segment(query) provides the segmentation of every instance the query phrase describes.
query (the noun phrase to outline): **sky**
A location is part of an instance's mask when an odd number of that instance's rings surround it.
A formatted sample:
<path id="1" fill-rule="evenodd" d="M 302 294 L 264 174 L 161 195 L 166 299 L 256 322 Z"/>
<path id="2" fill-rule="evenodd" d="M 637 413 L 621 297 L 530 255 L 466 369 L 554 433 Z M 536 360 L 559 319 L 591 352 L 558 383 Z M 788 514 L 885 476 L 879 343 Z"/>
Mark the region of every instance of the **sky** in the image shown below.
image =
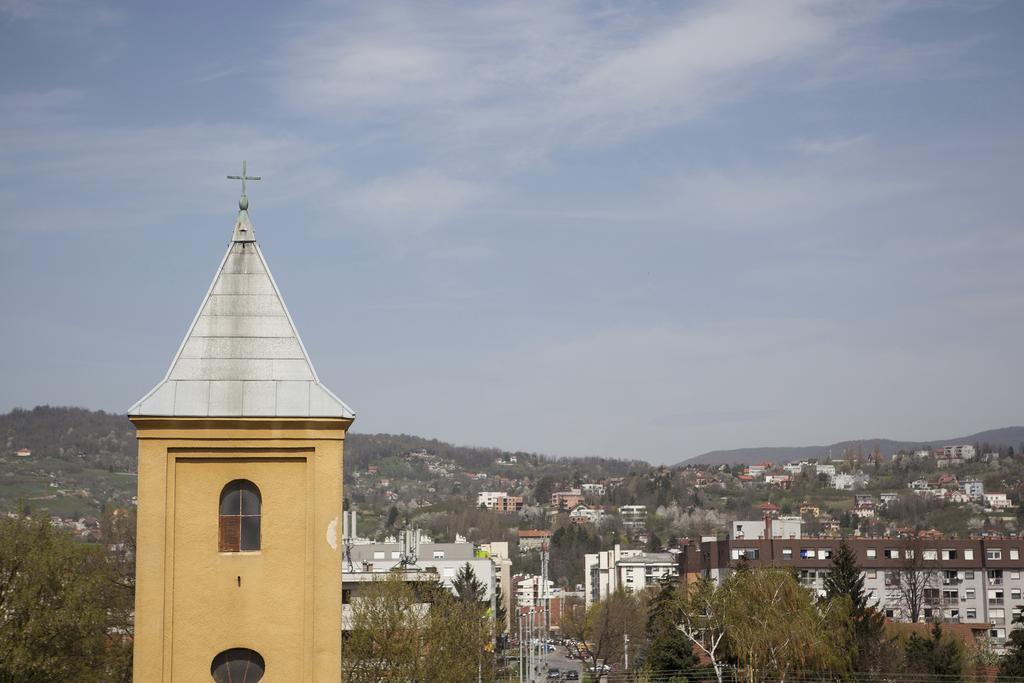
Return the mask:
<path id="1" fill-rule="evenodd" d="M 240 2 L 110 3 L 67 0 L 0 0 L 0 410 L 51 403 L 123 412 L 162 378 L 230 241 L 240 187 L 225 178 L 248 160 L 250 213 L 259 241 L 322 381 L 357 411 L 354 431 L 408 433 L 459 443 L 571 456 L 598 455 L 673 463 L 715 448 L 815 444 L 869 437 L 931 440 L 1024 423 L 1024 233 L 1021 216 L 1024 161 L 1024 4 L 1011 1 L 870 2 Z"/>

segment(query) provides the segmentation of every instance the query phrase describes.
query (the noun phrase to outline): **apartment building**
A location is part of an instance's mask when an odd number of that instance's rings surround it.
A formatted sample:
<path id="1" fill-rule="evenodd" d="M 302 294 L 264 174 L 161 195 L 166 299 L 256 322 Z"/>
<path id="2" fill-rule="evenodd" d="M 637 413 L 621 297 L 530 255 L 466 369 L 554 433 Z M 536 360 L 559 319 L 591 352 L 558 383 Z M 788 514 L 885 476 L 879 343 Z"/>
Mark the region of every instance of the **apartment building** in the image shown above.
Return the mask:
<path id="1" fill-rule="evenodd" d="M 556 510 L 570 510 L 578 505 L 584 503 L 584 495 L 580 489 L 571 489 L 566 491 L 560 491 L 552 493 L 550 501 L 552 507 Z"/>
<path id="2" fill-rule="evenodd" d="M 800 538 L 802 533 L 802 518 L 798 516 L 786 516 L 775 518 L 766 515 L 762 520 L 744 521 L 734 521 L 732 527 L 732 539 L 767 539 Z"/>
<path id="3" fill-rule="evenodd" d="M 624 550 L 617 544 L 613 549 L 584 555 L 585 604 L 588 607 L 620 589 L 630 592 L 639 592 L 657 583 L 665 576 L 679 576 L 679 565 L 674 553 L 645 553 L 639 550 Z"/>
<path id="4" fill-rule="evenodd" d="M 505 492 L 497 491 L 483 491 L 478 493 L 477 506 L 482 506 L 488 509 L 503 513 L 511 513 L 520 512 L 523 507 L 523 496 L 512 496 Z"/>
<path id="5" fill-rule="evenodd" d="M 646 505 L 624 505 L 619 507 L 619 514 L 624 528 L 628 531 L 637 531 L 642 530 L 646 527 L 647 511 Z"/>
<path id="6" fill-rule="evenodd" d="M 468 563 L 477 577 L 486 587 L 485 600 L 492 601 L 495 594 L 496 578 L 495 565 L 489 557 L 478 555 L 473 543 L 421 543 L 416 546 L 414 567 L 436 573 L 440 581 L 450 590 L 458 571 Z M 400 543 L 366 543 L 352 546 L 345 551 L 351 555 L 352 566 L 355 573 L 385 573 L 402 566 L 402 547 Z"/>
<path id="7" fill-rule="evenodd" d="M 986 625 L 993 643 L 998 646 L 1005 642 L 1013 617 L 1024 609 L 1024 558 L 1024 539 L 927 539 L 860 538 L 848 540 L 863 571 L 870 603 L 892 620 L 909 621 L 900 574 L 911 570 L 924 575 L 921 620 Z M 775 566 L 797 570 L 801 583 L 820 594 L 824 593 L 824 581 L 830 571 L 832 559 L 840 544 L 840 540 L 820 538 L 769 539 L 748 538 L 727 540 L 707 540 L 685 547 L 679 558 L 680 570 L 689 580 L 702 575 L 721 582 L 733 571 L 737 562 L 744 561 L 751 566 Z"/>

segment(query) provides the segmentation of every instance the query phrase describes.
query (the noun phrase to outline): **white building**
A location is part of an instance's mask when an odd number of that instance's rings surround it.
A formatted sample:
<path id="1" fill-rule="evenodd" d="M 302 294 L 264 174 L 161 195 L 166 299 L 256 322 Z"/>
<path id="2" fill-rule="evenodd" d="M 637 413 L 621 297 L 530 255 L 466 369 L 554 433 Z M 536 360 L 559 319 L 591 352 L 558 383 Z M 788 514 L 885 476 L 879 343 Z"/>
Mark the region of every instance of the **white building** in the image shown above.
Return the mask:
<path id="1" fill-rule="evenodd" d="M 835 477 L 836 473 L 836 469 L 834 465 L 828 464 L 815 464 L 815 471 L 816 477 L 823 474 L 831 478 Z"/>
<path id="2" fill-rule="evenodd" d="M 657 583 L 665 575 L 678 576 L 678 566 L 676 555 L 672 553 L 644 553 L 638 550 L 623 550 L 617 544 L 613 549 L 592 554 L 586 554 L 584 558 L 585 602 L 588 608 L 596 602 L 604 599 L 621 588 L 628 592 L 638 592 Z"/>
<path id="3" fill-rule="evenodd" d="M 414 550 L 415 562 L 412 566 L 424 570 L 435 569 L 439 579 L 449 590 L 453 590 L 452 584 L 459 570 L 468 563 L 479 581 L 486 587 L 485 600 L 493 600 L 496 583 L 496 575 L 495 566 L 491 559 L 484 554 L 478 556 L 472 543 L 420 543 Z M 369 573 L 386 573 L 402 565 L 402 549 L 400 543 L 367 543 L 352 546 L 345 551 L 351 555 L 352 565 L 355 571 Z"/>
<path id="4" fill-rule="evenodd" d="M 802 537 L 802 518 L 798 516 L 785 516 L 774 519 L 769 518 L 760 520 L 733 521 L 732 529 L 732 539 L 798 539 Z"/>
<path id="5" fill-rule="evenodd" d="M 994 510 L 1001 510 L 1010 507 L 1012 504 L 1005 493 L 984 493 L 983 496 L 984 502 L 987 507 Z"/>
<path id="6" fill-rule="evenodd" d="M 604 519 L 605 513 L 601 508 L 590 507 L 584 504 L 580 504 L 573 508 L 568 515 L 571 522 L 579 524 L 585 523 L 598 524 Z"/>
<path id="7" fill-rule="evenodd" d="M 867 476 L 861 473 L 853 474 L 839 473 L 831 478 L 831 487 L 837 490 L 852 490 L 866 484 L 868 480 Z"/>
<path id="8" fill-rule="evenodd" d="M 809 467 L 809 463 L 805 462 L 794 462 L 788 463 L 782 468 L 789 474 L 795 476 L 801 474 L 805 467 Z"/>
<path id="9" fill-rule="evenodd" d="M 638 556 L 643 552 L 639 550 L 622 550 L 620 545 L 616 544 L 613 549 L 592 554 L 584 554 L 584 578 L 585 602 L 587 607 L 616 591 L 619 587 L 618 578 L 615 571 L 615 565 L 620 559 Z"/>
<path id="10" fill-rule="evenodd" d="M 981 500 L 984 495 L 984 487 L 983 482 L 977 479 L 966 479 L 960 483 L 960 490 L 974 500 Z"/>
<path id="11" fill-rule="evenodd" d="M 646 526 L 647 510 L 646 505 L 625 505 L 619 507 L 619 514 L 625 530 L 643 530 Z"/>
<path id="12" fill-rule="evenodd" d="M 477 507 L 482 506 L 492 510 L 495 506 L 499 498 L 505 497 L 509 494 L 503 491 L 482 491 L 478 493 L 477 503 Z"/>
<path id="13" fill-rule="evenodd" d="M 540 576 L 532 575 L 521 575 L 513 578 L 516 592 L 516 604 L 520 607 L 533 607 L 541 605 L 543 596 L 541 592 L 542 584 Z M 553 582 L 549 579 L 547 583 L 548 592 L 547 597 L 555 597 L 556 591 Z"/>
<path id="14" fill-rule="evenodd" d="M 971 445 L 955 445 L 951 446 L 946 446 L 943 448 L 944 456 L 948 459 L 954 459 L 973 460 L 976 456 L 976 449 Z"/>
<path id="15" fill-rule="evenodd" d="M 606 489 L 605 485 L 600 483 L 585 483 L 581 485 L 581 490 L 584 495 L 589 496 L 600 497 L 605 495 Z"/>

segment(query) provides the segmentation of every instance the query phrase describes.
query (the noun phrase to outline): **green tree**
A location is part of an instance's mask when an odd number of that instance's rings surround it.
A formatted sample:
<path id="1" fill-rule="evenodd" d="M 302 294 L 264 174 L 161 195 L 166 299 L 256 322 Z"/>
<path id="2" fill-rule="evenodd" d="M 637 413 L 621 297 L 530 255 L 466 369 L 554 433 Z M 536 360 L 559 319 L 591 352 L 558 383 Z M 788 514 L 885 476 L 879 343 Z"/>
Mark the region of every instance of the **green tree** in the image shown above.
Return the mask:
<path id="1" fill-rule="evenodd" d="M 130 648 L 123 632 L 117 628 L 124 625 L 112 612 L 122 613 L 126 599 L 124 588 L 118 583 L 102 547 L 78 544 L 64 533 L 53 528 L 45 518 L 37 520 L 0 518 L 0 680 L 28 683 L 56 681 L 93 681 L 124 680 L 131 675 L 125 672 L 125 652 Z"/>
<path id="2" fill-rule="evenodd" d="M 399 516 L 399 512 L 396 506 L 392 505 L 389 510 L 388 515 L 386 522 L 386 528 L 393 528 L 397 521 Z"/>
<path id="3" fill-rule="evenodd" d="M 442 683 L 470 683 L 475 680 L 494 680 L 493 633 L 482 604 L 458 600 L 435 581 L 410 581 L 408 573 L 394 572 L 386 577 L 372 582 L 353 598 L 351 628 L 343 648 L 344 681 L 354 683 L 380 683 L 386 681 L 428 681 Z"/>
<path id="4" fill-rule="evenodd" d="M 884 615 L 868 606 L 868 596 L 864 586 L 864 576 L 856 560 L 856 554 L 844 538 L 833 557 L 831 571 L 825 580 L 826 600 L 833 602 L 841 600 L 848 601 L 848 612 L 850 616 L 853 633 L 853 651 L 850 656 L 853 671 L 862 672 L 883 670 L 891 659 L 882 657 L 881 652 L 884 647 Z"/>
<path id="5" fill-rule="evenodd" d="M 1005 654 L 1000 663 L 997 681 L 1006 680 L 1016 680 L 1024 678 L 1024 612 L 1013 617 L 1012 624 L 1023 627 L 1010 630 Z"/>
<path id="6" fill-rule="evenodd" d="M 473 569 L 468 561 L 458 571 L 452 583 L 453 588 L 461 602 L 476 604 L 482 602 L 486 593 L 486 586 L 477 578 Z"/>
<path id="7" fill-rule="evenodd" d="M 382 580 L 377 580 L 362 588 L 359 596 L 351 601 L 351 626 L 343 646 L 343 659 L 344 679 L 353 683 L 373 683 L 386 680 L 414 680 L 418 672 L 421 649 L 419 640 L 422 627 L 422 611 L 418 608 L 419 598 L 412 588 L 395 573 Z"/>
<path id="8" fill-rule="evenodd" d="M 655 532 L 651 532 L 647 543 L 645 547 L 645 551 L 649 553 L 655 553 L 661 551 L 661 540 Z"/>
<path id="9" fill-rule="evenodd" d="M 845 602 L 818 604 L 811 593 L 802 587 L 789 571 L 772 568 L 751 568 L 729 576 L 726 588 L 728 597 L 723 606 L 729 650 L 745 673 L 748 683 L 765 681 L 788 680 L 794 672 L 841 673 L 850 667 L 844 655 L 848 652 L 850 636 Z"/>
<path id="10" fill-rule="evenodd" d="M 944 637 L 940 623 L 935 623 L 932 629 L 930 638 L 913 633 L 907 640 L 904 651 L 906 668 L 908 673 L 935 677 L 936 679 L 946 681 L 964 681 L 964 655 L 961 643 L 957 639 Z"/>
<path id="11" fill-rule="evenodd" d="M 683 603 L 680 595 L 682 591 L 677 578 L 666 576 L 659 583 L 659 587 L 649 603 L 646 630 L 648 645 L 644 660 L 644 668 L 652 674 L 665 674 L 693 669 L 699 665 L 699 660 L 693 650 L 693 645 L 677 626 L 682 620 Z"/>

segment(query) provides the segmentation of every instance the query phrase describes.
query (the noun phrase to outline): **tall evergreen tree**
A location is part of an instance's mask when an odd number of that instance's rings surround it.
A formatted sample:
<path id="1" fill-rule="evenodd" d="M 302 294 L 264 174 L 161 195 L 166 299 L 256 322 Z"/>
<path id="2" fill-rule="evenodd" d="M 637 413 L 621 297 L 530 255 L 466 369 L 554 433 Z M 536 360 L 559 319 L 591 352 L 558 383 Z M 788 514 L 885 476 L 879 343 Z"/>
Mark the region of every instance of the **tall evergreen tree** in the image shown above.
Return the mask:
<path id="1" fill-rule="evenodd" d="M 1011 629 L 1008 639 L 1005 656 L 1001 659 L 997 681 L 1019 680 L 1024 677 L 1024 628 Z M 1024 612 L 1013 617 L 1012 624 L 1024 627 Z"/>
<path id="2" fill-rule="evenodd" d="M 833 556 L 831 570 L 824 583 L 827 599 L 831 600 L 842 596 L 849 597 L 853 611 L 858 612 L 865 610 L 867 606 L 867 596 L 864 586 L 864 577 L 860 568 L 857 563 L 855 553 L 849 544 L 843 539 Z"/>
<path id="3" fill-rule="evenodd" d="M 645 656 L 644 667 L 653 674 L 691 670 L 699 665 L 699 661 L 693 650 L 692 644 L 677 626 L 681 622 L 683 606 L 677 577 L 662 577 L 659 589 L 651 599 L 648 610 L 646 633 L 649 645 Z"/>
<path id="4" fill-rule="evenodd" d="M 854 671 L 863 672 L 878 670 L 884 667 L 886 663 L 880 655 L 884 645 L 884 616 L 876 610 L 868 606 L 868 596 L 864 586 L 864 576 L 857 562 L 856 554 L 844 538 L 833 557 L 831 570 L 824 583 L 827 600 L 847 600 L 849 604 L 849 612 L 852 626 L 855 650 L 852 654 L 851 661 Z"/>
<path id="5" fill-rule="evenodd" d="M 469 562 L 466 562 L 464 566 L 459 569 L 452 583 L 452 585 L 460 601 L 467 603 L 478 603 L 482 602 L 486 593 L 486 586 L 477 578 L 473 569 Z"/>

